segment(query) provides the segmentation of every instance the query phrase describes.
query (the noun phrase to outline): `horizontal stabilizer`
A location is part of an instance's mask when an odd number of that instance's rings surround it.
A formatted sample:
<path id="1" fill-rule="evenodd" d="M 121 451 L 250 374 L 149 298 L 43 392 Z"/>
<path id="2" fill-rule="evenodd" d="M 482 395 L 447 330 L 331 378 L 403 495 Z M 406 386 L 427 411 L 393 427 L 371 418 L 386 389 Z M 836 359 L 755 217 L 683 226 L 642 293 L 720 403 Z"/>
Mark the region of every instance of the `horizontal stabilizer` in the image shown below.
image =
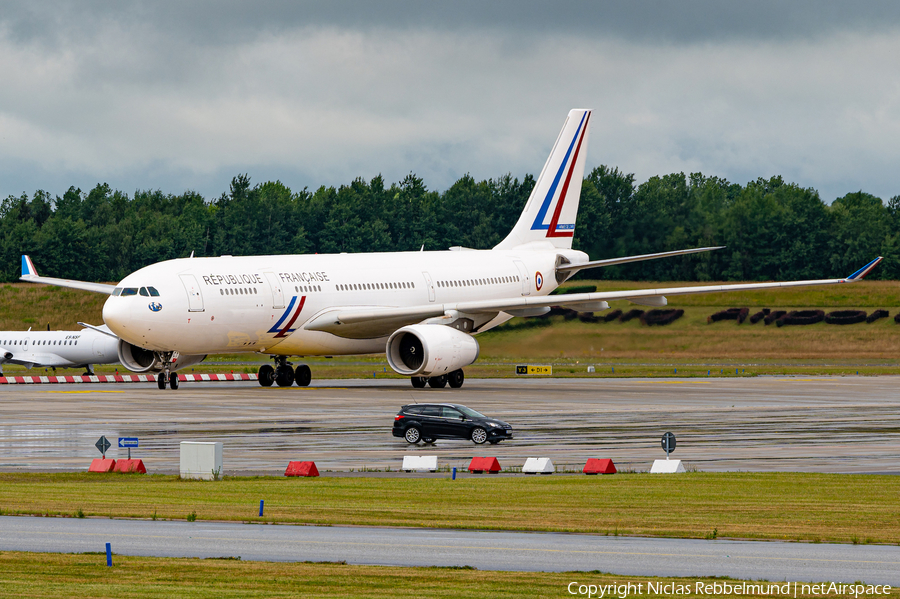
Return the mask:
<path id="1" fill-rule="evenodd" d="M 685 255 L 706 252 L 725 248 L 725 246 L 719 246 L 715 247 L 709 247 L 689 249 L 642 255 L 609 259 L 580 263 L 562 264 L 556 267 L 558 271 L 569 272 L 573 273 L 586 269 L 604 267 L 628 263 Z"/>
<path id="2" fill-rule="evenodd" d="M 114 285 L 73 280 L 39 276 L 29 256 L 23 254 L 22 259 L 22 267 L 20 279 L 25 282 L 43 284 L 79 289 L 92 292 L 111 295 L 115 289 Z"/>

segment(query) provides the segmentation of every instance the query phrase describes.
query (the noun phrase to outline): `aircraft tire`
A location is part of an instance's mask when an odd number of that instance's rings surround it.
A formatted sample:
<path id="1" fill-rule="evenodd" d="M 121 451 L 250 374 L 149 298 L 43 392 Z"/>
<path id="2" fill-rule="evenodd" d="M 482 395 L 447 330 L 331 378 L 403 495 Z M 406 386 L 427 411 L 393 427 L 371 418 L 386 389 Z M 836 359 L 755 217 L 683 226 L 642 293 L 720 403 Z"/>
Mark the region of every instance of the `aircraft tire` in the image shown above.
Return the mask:
<path id="1" fill-rule="evenodd" d="M 266 364 L 261 366 L 258 372 L 258 381 L 261 386 L 268 387 L 272 386 L 275 379 L 275 370 L 270 364 Z"/>
<path id="2" fill-rule="evenodd" d="M 275 371 L 275 383 L 280 387 L 287 387 L 293 385 L 295 377 L 293 369 L 289 366 L 280 366 Z"/>
<path id="3" fill-rule="evenodd" d="M 167 378 L 165 372 L 159 372 L 157 378 L 157 382 L 159 390 L 165 390 L 167 383 Z"/>
<path id="4" fill-rule="evenodd" d="M 464 373 L 462 369 L 458 369 L 448 374 L 447 377 L 450 388 L 459 388 L 463 385 L 464 379 Z"/>
<path id="5" fill-rule="evenodd" d="M 424 388 L 428 381 L 427 377 L 421 377 L 415 376 L 411 378 L 411 383 L 414 388 Z"/>
<path id="6" fill-rule="evenodd" d="M 295 381 L 298 386 L 305 387 L 310 385 L 311 379 L 311 370 L 309 366 L 305 364 L 301 364 L 296 368 L 295 375 Z"/>
<path id="7" fill-rule="evenodd" d="M 445 375 L 434 377 L 429 377 L 428 384 L 433 388 L 444 388 L 447 383 L 447 376 Z"/>
<path id="8" fill-rule="evenodd" d="M 178 389 L 180 381 L 176 372 L 172 372 L 169 376 L 169 383 L 170 389 L 174 390 Z"/>

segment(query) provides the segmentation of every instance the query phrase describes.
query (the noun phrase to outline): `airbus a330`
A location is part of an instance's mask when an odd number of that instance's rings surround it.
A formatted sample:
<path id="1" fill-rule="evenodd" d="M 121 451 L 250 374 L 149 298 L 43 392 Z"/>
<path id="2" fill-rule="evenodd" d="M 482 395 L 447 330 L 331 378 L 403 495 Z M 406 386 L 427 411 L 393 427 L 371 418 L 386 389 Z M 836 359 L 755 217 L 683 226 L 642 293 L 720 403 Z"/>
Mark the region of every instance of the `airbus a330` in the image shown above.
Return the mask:
<path id="1" fill-rule="evenodd" d="M 659 307 L 667 305 L 666 296 L 782 287 L 846 283 L 860 280 L 880 261 L 880 257 L 844 279 L 685 287 L 547 296 L 580 270 L 719 249 L 702 248 L 592 261 L 586 253 L 572 249 L 585 162 L 591 110 L 571 110 L 517 222 L 506 238 L 492 249 L 479 250 L 457 247 L 444 251 L 188 258 L 159 262 L 129 274 L 117 286 L 39 276 L 30 259 L 23 255 L 21 280 L 85 289 L 110 295 L 103 308 L 103 320 L 120 339 L 118 353 L 123 366 L 139 372 L 157 371 L 160 389 L 178 379 L 173 370 L 198 362 L 211 353 L 260 353 L 272 356 L 275 364 L 260 367 L 258 379 L 263 386 L 309 385 L 312 375 L 308 365 L 292 366 L 292 357 L 385 353 L 392 370 L 410 377 L 414 387 L 463 386 L 463 368 L 477 360 L 480 348 L 475 336 L 515 317 L 538 316 L 561 304 L 581 311 L 603 311 L 612 299 Z"/>

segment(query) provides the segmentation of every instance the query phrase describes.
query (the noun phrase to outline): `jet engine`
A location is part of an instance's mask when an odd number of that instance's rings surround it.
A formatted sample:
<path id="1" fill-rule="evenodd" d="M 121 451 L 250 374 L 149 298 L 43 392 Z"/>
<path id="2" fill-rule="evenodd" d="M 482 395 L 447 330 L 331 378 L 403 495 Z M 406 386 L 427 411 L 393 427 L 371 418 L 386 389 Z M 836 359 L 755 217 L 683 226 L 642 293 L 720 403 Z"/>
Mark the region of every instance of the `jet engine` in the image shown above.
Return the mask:
<path id="1" fill-rule="evenodd" d="M 164 371 L 165 363 L 161 360 L 156 352 L 139 347 L 120 339 L 118 345 L 118 354 L 119 360 L 124 367 L 133 372 L 139 373 Z M 179 355 L 175 363 L 170 365 L 171 372 L 201 362 L 205 359 L 207 355 Z"/>
<path id="2" fill-rule="evenodd" d="M 386 343 L 386 356 L 389 364 L 398 374 L 409 376 L 440 376 L 464 367 L 477 360 L 479 353 L 479 345 L 473 337 L 454 328 L 448 326 L 432 324 L 433 325 L 410 325 L 399 329 L 392 334 Z"/>

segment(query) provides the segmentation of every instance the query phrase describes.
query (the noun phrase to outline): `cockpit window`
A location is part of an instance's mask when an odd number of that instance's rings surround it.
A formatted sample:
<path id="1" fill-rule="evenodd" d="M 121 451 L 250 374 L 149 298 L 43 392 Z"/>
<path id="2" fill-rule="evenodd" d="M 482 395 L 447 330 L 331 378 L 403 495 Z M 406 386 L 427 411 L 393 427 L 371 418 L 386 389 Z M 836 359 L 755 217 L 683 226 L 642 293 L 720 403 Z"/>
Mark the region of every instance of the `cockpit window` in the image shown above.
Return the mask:
<path id="1" fill-rule="evenodd" d="M 112 294 L 113 296 L 117 296 L 121 295 L 122 291 L 122 288 L 115 288 Z"/>
<path id="2" fill-rule="evenodd" d="M 119 295 L 124 296 L 133 296 L 138 294 L 138 289 L 136 288 L 123 288 L 121 294 Z"/>
<path id="3" fill-rule="evenodd" d="M 141 296 L 149 297 L 149 293 L 146 287 L 141 287 L 139 292 Z"/>
<path id="4" fill-rule="evenodd" d="M 151 297 L 158 297 L 160 296 L 159 292 L 154 288 L 156 287 L 148 286 L 147 288 Z"/>

